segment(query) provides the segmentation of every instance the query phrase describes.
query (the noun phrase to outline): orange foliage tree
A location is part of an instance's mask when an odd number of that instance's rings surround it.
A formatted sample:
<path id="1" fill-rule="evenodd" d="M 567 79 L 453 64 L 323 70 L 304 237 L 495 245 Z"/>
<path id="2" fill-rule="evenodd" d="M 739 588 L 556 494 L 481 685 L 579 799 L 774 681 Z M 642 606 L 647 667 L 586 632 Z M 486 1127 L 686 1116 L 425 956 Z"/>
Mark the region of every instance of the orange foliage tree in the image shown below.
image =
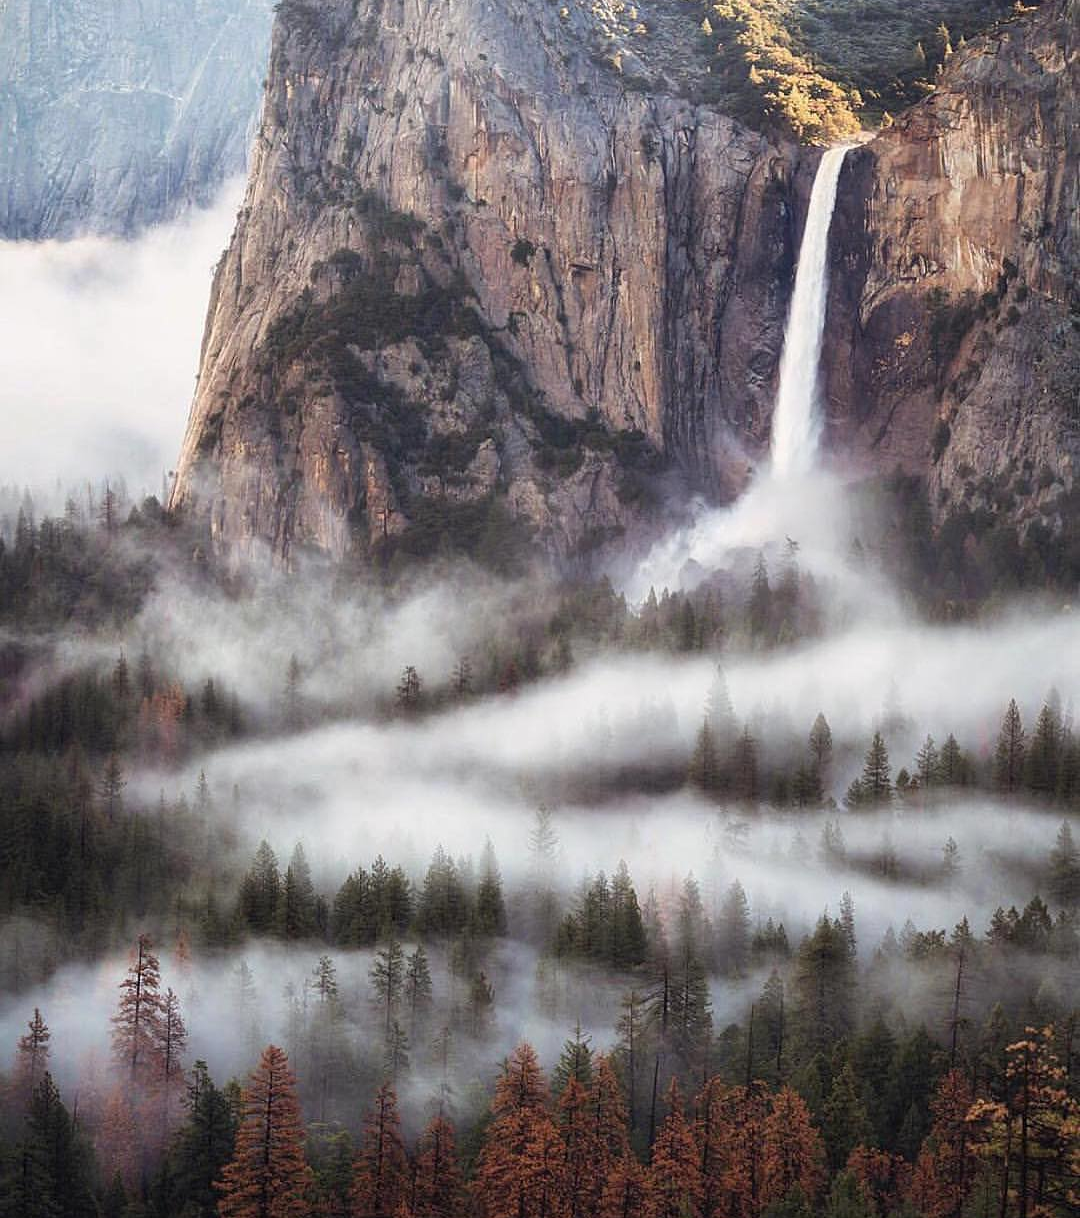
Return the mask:
<path id="1" fill-rule="evenodd" d="M 824 1182 L 825 1149 L 822 1137 L 814 1126 L 806 1102 L 793 1090 L 785 1086 L 773 1097 L 763 1130 L 763 1171 L 761 1200 L 765 1207 L 785 1200 L 797 1190 L 810 1203 L 816 1200 Z"/>
<path id="2" fill-rule="evenodd" d="M 352 1192 L 352 1212 L 355 1218 L 393 1218 L 406 1197 L 409 1175 L 407 1158 L 400 1132 L 400 1122 L 395 1091 L 389 1083 L 384 1082 L 377 1093 L 373 1109 L 365 1123 L 361 1148 L 356 1158 L 354 1182 Z"/>
<path id="3" fill-rule="evenodd" d="M 465 1210 L 465 1187 L 463 1174 L 457 1157 L 453 1128 L 440 1114 L 431 1121 L 421 1136 L 417 1149 L 415 1177 L 411 1210 L 415 1218 L 458 1218 Z"/>
<path id="4" fill-rule="evenodd" d="M 283 1050 L 271 1044 L 265 1050 L 243 1093 L 241 1123 L 237 1135 L 234 1157 L 224 1170 L 217 1186 L 220 1193 L 218 1208 L 221 1218 L 304 1218 L 310 1212 L 306 1196 L 311 1184 L 311 1175 L 303 1154 L 304 1130 L 296 1093 L 296 1083 Z"/>
<path id="5" fill-rule="evenodd" d="M 667 1099 L 668 1114 L 653 1145 L 651 1163 L 648 1171 L 644 1212 L 647 1218 L 699 1218 L 702 1187 L 698 1148 L 685 1114 L 677 1082 L 672 1080 Z"/>
<path id="6" fill-rule="evenodd" d="M 567 1212 L 565 1178 L 566 1148 L 548 1112 L 548 1092 L 534 1049 L 524 1042 L 511 1054 L 496 1085 L 492 1108 L 492 1118 L 479 1159 L 472 1190 L 484 1218 L 564 1218 Z"/>
<path id="7" fill-rule="evenodd" d="M 978 1161 L 973 1150 L 968 1115 L 974 1099 L 971 1087 L 959 1070 L 952 1070 L 940 1081 L 931 1104 L 933 1123 L 920 1151 L 910 1189 L 911 1199 L 924 1218 L 960 1218 L 974 1182 Z"/>

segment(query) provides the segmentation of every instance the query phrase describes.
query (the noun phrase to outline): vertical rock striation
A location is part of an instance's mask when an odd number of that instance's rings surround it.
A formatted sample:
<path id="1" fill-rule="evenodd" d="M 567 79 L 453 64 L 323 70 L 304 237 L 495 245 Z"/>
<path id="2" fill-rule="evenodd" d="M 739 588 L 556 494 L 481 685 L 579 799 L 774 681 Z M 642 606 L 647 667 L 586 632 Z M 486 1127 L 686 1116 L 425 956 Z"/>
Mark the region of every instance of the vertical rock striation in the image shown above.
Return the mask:
<path id="1" fill-rule="evenodd" d="M 246 204 L 214 288 L 199 386 L 180 463 L 174 502 L 208 518 L 216 544 L 229 550 L 266 542 L 279 562 L 301 545 L 342 557 L 398 535 L 423 547 L 425 532 L 490 530 L 492 513 L 515 522 L 561 559 L 625 529 L 640 515 L 654 470 L 673 466 L 690 486 L 731 497 L 765 443 L 792 265 L 792 177 L 798 155 L 662 88 L 643 93 L 594 53 L 594 10 L 514 0 L 330 0 L 319 5 L 285 4 L 277 26 L 265 107 Z"/>

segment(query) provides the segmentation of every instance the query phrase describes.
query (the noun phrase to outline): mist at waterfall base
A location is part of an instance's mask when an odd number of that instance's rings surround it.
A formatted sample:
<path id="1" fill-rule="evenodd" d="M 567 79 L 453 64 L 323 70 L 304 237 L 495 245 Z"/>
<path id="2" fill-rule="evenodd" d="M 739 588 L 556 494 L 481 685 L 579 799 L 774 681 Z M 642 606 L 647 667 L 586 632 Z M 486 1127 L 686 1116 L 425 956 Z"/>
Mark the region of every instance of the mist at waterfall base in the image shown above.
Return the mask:
<path id="1" fill-rule="evenodd" d="M 0 455 L 0 484 L 30 488 L 40 511 L 51 508 L 55 487 L 122 476 L 132 494 L 160 493 L 162 475 L 174 464 L 194 386 L 212 270 L 228 239 L 244 184 L 233 180 L 223 190 L 216 204 L 128 241 L 92 236 L 63 241 L 0 243 L 0 312 L 4 373 L 0 381 L 0 411 L 6 427 Z"/>

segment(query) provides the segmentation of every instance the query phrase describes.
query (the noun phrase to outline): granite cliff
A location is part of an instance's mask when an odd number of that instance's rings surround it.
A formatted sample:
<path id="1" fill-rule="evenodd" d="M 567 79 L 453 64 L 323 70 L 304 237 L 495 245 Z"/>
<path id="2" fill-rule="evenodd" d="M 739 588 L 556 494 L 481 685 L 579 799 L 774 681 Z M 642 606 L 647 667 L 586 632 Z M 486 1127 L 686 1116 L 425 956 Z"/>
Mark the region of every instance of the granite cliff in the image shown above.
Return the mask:
<path id="1" fill-rule="evenodd" d="M 264 548 L 286 566 L 301 549 L 363 561 L 382 546 L 420 554 L 444 547 L 498 551 L 523 534 L 563 562 L 651 519 L 657 499 L 699 491 L 722 501 L 736 495 L 766 448 L 793 263 L 817 152 L 751 130 L 688 98 L 682 63 L 667 50 L 668 5 L 528 4 L 521 0 L 332 0 L 319 4 L 282 4 L 248 195 L 214 286 L 199 381 L 172 502 L 205 521 L 217 549 L 233 555 Z M 999 461 L 1052 448 L 1068 412 L 1045 401 L 1076 347 L 1069 312 L 1075 265 L 1075 0 L 1060 1 L 957 52 L 936 93 L 850 157 L 841 182 L 827 348 L 830 446 L 874 467 L 929 471 L 940 489 L 967 467 L 990 476 Z M 1031 354 L 1051 322 L 1063 348 L 1043 382 L 1029 382 Z M 986 411 L 1018 412 L 1026 420 L 990 442 Z M 1050 468 L 1072 485 L 1064 457 Z"/>
<path id="2" fill-rule="evenodd" d="M 67 237 L 87 232 L 127 235 L 173 216 L 190 204 L 205 205 L 215 198 L 224 179 L 244 171 L 248 145 L 257 117 L 272 20 L 272 0 L 6 0 L 0 7 L 0 237 L 15 239 Z"/>

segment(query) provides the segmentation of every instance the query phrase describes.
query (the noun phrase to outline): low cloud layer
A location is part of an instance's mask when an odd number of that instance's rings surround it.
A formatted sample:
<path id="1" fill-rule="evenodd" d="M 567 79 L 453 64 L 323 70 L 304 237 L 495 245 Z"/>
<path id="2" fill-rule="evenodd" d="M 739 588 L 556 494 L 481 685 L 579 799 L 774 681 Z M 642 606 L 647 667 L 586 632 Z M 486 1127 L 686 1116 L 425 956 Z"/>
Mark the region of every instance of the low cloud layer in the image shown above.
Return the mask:
<path id="1" fill-rule="evenodd" d="M 241 194 L 241 182 L 230 182 L 216 205 L 131 241 L 91 237 L 64 242 L 0 243 L 0 331 L 2 335 L 4 375 L 0 382 L 0 412 L 6 428 L 0 459 L 0 484 L 17 484 L 48 494 L 57 484 L 122 475 L 133 493 L 160 492 L 161 476 L 175 461 L 193 392 L 212 269 L 228 240 Z"/>

